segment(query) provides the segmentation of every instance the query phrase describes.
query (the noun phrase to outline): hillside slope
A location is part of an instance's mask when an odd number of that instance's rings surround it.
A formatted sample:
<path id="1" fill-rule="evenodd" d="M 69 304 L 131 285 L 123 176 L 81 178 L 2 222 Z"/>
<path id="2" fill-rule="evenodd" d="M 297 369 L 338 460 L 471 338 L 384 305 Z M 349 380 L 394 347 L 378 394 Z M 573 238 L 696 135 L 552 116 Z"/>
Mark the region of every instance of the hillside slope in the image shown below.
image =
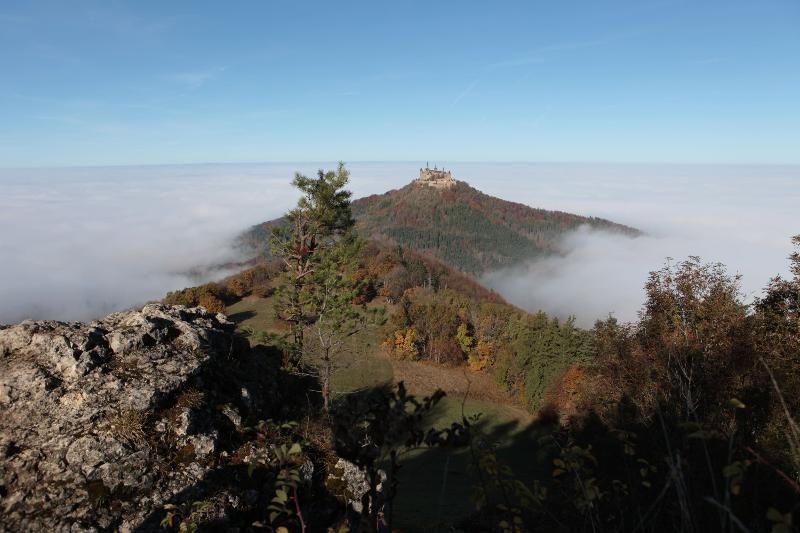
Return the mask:
<path id="1" fill-rule="evenodd" d="M 511 202 L 487 195 L 459 180 L 453 187 L 437 189 L 416 183 L 379 195 L 370 196 L 353 202 L 352 208 L 359 232 L 367 237 L 402 245 L 430 255 L 469 273 L 478 274 L 534 257 L 558 251 L 558 239 L 566 232 L 583 225 L 636 235 L 639 231 L 603 219 L 580 216 L 563 212 L 532 208 L 520 203 Z"/>
<path id="2" fill-rule="evenodd" d="M 638 230 L 603 219 L 535 208 L 489 196 L 459 180 L 452 187 L 434 188 L 414 181 L 400 189 L 355 200 L 352 205 L 357 231 L 365 238 L 412 249 L 440 260 L 464 272 L 477 275 L 539 256 L 558 252 L 558 240 L 567 232 L 584 225 L 634 236 L 641 234 Z M 272 227 L 281 223 L 280 219 L 254 226 L 241 237 L 245 245 L 263 255 L 268 254 L 268 236 Z"/>

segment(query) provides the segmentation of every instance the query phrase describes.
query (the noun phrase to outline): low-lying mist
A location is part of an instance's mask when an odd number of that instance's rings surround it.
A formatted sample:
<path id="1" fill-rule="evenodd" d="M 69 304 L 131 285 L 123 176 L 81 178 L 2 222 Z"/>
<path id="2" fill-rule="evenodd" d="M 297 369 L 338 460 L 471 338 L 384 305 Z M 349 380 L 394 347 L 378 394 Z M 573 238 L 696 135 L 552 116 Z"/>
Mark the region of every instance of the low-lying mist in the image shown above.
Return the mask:
<path id="1" fill-rule="evenodd" d="M 646 232 L 644 236 L 633 238 L 583 227 L 566 235 L 561 242 L 562 253 L 513 268 L 487 274 L 482 281 L 499 292 L 511 302 L 530 311 L 542 310 L 561 317 L 574 315 L 579 326 L 591 326 L 595 320 L 611 314 L 624 321 L 635 320 L 645 298 L 643 287 L 650 272 L 663 266 L 668 258 L 677 263 L 693 255 L 705 261 L 725 263 L 730 274 L 740 274 L 742 289 L 748 300 L 760 294 L 771 277 L 787 273 L 790 237 L 800 232 L 800 167 L 761 166 L 735 167 L 716 166 L 566 165 L 541 165 L 521 180 L 509 177 L 519 184 L 514 196 L 518 201 L 532 205 L 604 217 L 636 227 Z M 505 183 L 487 183 L 487 192 L 497 193 Z M 547 175 L 560 177 L 549 181 Z"/>
<path id="2" fill-rule="evenodd" d="M 41 319 L 86 320 L 161 297 L 169 290 L 196 284 L 225 272 L 203 270 L 240 258 L 231 245 L 233 237 L 245 227 L 278 214 L 290 201 L 287 183 L 292 171 L 285 168 L 281 179 L 246 168 L 205 166 L 177 167 L 138 167 L 2 170 L 0 174 L 0 324 L 28 318 Z"/>
<path id="3" fill-rule="evenodd" d="M 194 165 L 36 169 L 0 169 L 0 323 L 11 323 L 25 319 L 87 320 L 163 297 L 167 292 L 222 277 L 228 272 L 214 268 L 227 262 L 245 259 L 233 246 L 234 237 L 253 224 L 278 217 L 294 204 L 297 195 L 290 185 L 295 170 L 311 175 L 319 168 L 334 168 L 335 163 Z M 382 192 L 384 186 L 368 177 L 377 174 L 373 165 L 359 165 L 360 175 L 352 187 L 357 194 Z"/>
<path id="4" fill-rule="evenodd" d="M 51 169 L 0 170 L 0 324 L 30 319 L 86 320 L 162 297 L 168 291 L 224 276 L 225 272 L 209 268 L 242 258 L 232 246 L 234 236 L 250 225 L 279 216 L 296 201 L 290 182 L 295 170 L 311 174 L 318 168 L 333 168 L 333 163 L 208 165 Z M 758 292 L 772 275 L 785 271 L 790 236 L 800 231 L 796 210 L 800 202 L 800 169 L 796 167 L 756 167 L 458 163 L 444 163 L 454 175 L 489 194 L 537 207 L 605 217 L 647 231 L 647 236 L 633 239 L 581 229 L 564 237 L 562 255 L 485 276 L 484 281 L 518 306 L 565 316 L 572 314 L 585 326 L 611 312 L 621 319 L 633 319 L 643 299 L 642 287 L 649 271 L 659 267 L 667 256 L 680 260 L 691 254 L 728 264 L 732 272 L 742 273 L 745 292 Z M 358 163 L 349 165 L 355 197 L 401 187 L 416 176 L 419 163 Z"/>

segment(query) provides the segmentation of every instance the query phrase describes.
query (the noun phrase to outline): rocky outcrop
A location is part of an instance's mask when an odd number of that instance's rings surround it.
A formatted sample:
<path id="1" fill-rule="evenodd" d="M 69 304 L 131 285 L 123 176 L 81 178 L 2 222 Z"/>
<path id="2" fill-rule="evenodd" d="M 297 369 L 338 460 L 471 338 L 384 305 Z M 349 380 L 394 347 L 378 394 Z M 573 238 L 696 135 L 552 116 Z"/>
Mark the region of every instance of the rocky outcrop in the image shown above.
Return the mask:
<path id="1" fill-rule="evenodd" d="M 0 531 L 47 531 L 138 530 L 158 529 L 178 503 L 206 498 L 205 511 L 216 520 L 254 504 L 262 496 L 250 489 L 217 481 L 242 443 L 240 437 L 244 420 L 257 418 L 270 399 L 270 370 L 263 358 L 251 357 L 234 334 L 234 325 L 222 315 L 209 313 L 204 309 L 152 304 L 138 311 L 116 313 L 90 324 L 28 321 L 0 328 Z"/>

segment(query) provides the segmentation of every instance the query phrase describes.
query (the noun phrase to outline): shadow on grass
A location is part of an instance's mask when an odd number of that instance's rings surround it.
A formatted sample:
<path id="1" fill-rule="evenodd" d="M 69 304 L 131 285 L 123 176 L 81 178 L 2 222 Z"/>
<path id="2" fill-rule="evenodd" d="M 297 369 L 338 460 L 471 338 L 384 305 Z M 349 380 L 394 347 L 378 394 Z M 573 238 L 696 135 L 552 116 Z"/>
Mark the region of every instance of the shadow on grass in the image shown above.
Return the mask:
<path id="1" fill-rule="evenodd" d="M 387 473 L 392 471 L 390 459 L 393 450 L 397 450 L 399 467 L 394 478 L 390 477 L 386 483 L 390 488 L 396 482 L 397 492 L 387 511 L 391 517 L 391 526 L 403 531 L 453 531 L 455 526 L 474 514 L 473 493 L 476 487 L 483 486 L 481 474 L 475 466 L 480 456 L 487 450 L 494 450 L 499 460 L 513 469 L 515 478 L 526 483 L 547 472 L 552 452 L 541 445 L 542 438 L 550 434 L 550 426 L 539 423 L 526 424 L 521 420 L 508 419 L 499 421 L 491 417 L 474 416 L 476 407 L 490 403 L 443 398 L 428 408 L 419 409 L 418 405 L 428 405 L 425 399 L 416 397 L 406 405 L 405 411 L 397 407 L 402 398 L 410 398 L 399 385 L 378 387 L 360 391 L 338 398 L 334 408 L 334 418 L 339 421 L 334 432 L 336 454 L 360 464 L 367 464 L 372 460 Z M 441 438 L 428 439 L 431 430 L 439 430 Z M 424 442 L 432 443 L 409 447 L 406 443 L 423 442 L 422 435 L 426 435 Z M 486 487 L 490 498 L 494 498 L 494 488 Z"/>
<path id="2" fill-rule="evenodd" d="M 450 531 L 458 524 L 475 513 L 474 496 L 483 482 L 476 466 L 479 452 L 488 448 L 494 449 L 500 461 L 511 468 L 516 478 L 525 483 L 530 483 L 547 475 L 553 452 L 549 447 L 542 446 L 543 438 L 551 434 L 554 427 L 536 422 L 527 425 L 515 419 L 499 422 L 479 411 L 474 404 L 468 407 L 468 402 L 446 397 L 429 415 L 426 424 L 441 428 L 448 417 L 454 422 L 461 422 L 461 408 L 471 425 L 471 432 L 474 437 L 473 446 L 454 448 L 421 448 L 409 451 L 401 458 L 401 468 L 398 474 L 399 488 L 394 504 L 395 526 L 405 532 Z M 454 420 L 453 409 L 448 403 L 457 404 L 458 418 Z"/>
<path id="3" fill-rule="evenodd" d="M 239 324 L 249 319 L 253 318 L 257 316 L 256 312 L 252 310 L 241 311 L 237 312 L 227 315 L 230 320 L 235 323 Z"/>
<path id="4" fill-rule="evenodd" d="M 429 531 L 492 531 L 497 517 L 477 514 L 473 496 L 477 487 L 487 487 L 488 500 L 483 509 L 495 509 L 506 497 L 488 484 L 484 473 L 476 468 L 481 451 L 492 450 L 498 461 L 509 468 L 507 478 L 530 489 L 537 480 L 549 490 L 546 505 L 526 514 L 526 525 L 542 531 L 584 531 L 602 517 L 602 531 L 733 531 L 720 528 L 719 513 L 707 502 L 714 485 L 724 486 L 722 473 L 728 459 L 727 442 L 691 440 L 675 421 L 661 420 L 664 431 L 653 431 L 654 420 L 628 421 L 623 401 L 618 419 L 607 425 L 590 413 L 569 429 L 559 424 L 557 416 L 524 424 L 517 420 L 498 421 L 494 416 L 469 417 L 480 409 L 454 398 L 440 402 L 412 424 L 416 427 L 441 429 L 452 423 L 463 423 L 462 410 L 469 422 L 469 439 L 443 447 L 420 447 L 402 453 L 397 477 L 397 494 L 389 509 L 393 527 L 406 533 Z M 223 492 L 242 498 L 255 494 L 253 504 L 238 507 L 226 502 L 220 517 L 205 519 L 199 530 L 249 530 L 253 521 L 265 521 L 266 505 L 274 492 L 275 470 L 261 466 L 249 472 L 243 464 L 219 464 L 201 480 L 172 497 L 167 503 L 178 505 L 205 500 Z M 342 418 L 353 423 L 339 423 L 333 447 L 342 456 L 356 455 L 383 433 L 367 431 L 368 441 L 358 436 L 366 426 L 380 427 L 391 416 L 398 416 L 384 400 L 395 391 L 391 386 L 377 386 L 339 397 Z M 277 379 L 267 385 L 273 393 L 267 409 L 257 414 L 261 419 L 298 420 L 308 416 L 321 420 L 318 397 L 309 395 L 315 384 L 277 369 Z M 730 504 L 732 511 L 753 526 L 763 523 L 767 507 L 791 508 L 790 494 L 778 485 L 772 470 L 754 468 L 739 497 Z M 302 492 L 301 501 L 310 531 L 322 531 L 345 516 L 355 517 L 325 489 L 326 463 L 318 456 L 315 461 L 314 484 Z M 605 495 L 591 513 L 578 510 L 583 492 L 575 488 L 572 475 L 555 478 L 553 461 L 562 451 L 577 448 L 590 451 L 587 470 L 580 471 L 603 487 Z M 158 531 L 167 511 L 163 508 L 150 516 L 136 531 Z M 249 353 L 256 365 L 277 359 L 274 348 L 258 347 Z M 678 456 L 688 473 L 677 479 L 667 467 L 672 450 L 679 450 Z M 231 376 L 230 387 L 240 387 L 239 379 L 252 382 L 255 374 L 244 364 Z M 646 459 L 645 465 L 657 465 L 644 486 L 641 481 L 639 459 Z M 370 408 L 360 420 L 349 407 L 358 407 L 359 399 Z M 629 490 L 615 494 L 611 489 L 624 481 Z M 351 532 L 369 531 L 352 522 Z M 686 486 L 683 494 L 673 487 L 678 481 Z M 402 423 L 397 435 L 404 435 Z M 330 447 L 323 443 L 318 452 Z M 620 427 L 627 436 L 621 439 Z"/>
<path id="5" fill-rule="evenodd" d="M 481 482 L 473 466 L 474 459 L 468 447 L 432 447 L 422 446 L 403 454 L 398 478 L 399 490 L 393 505 L 394 526 L 406 531 L 452 531 L 455 524 L 469 517 L 475 511 L 471 501 L 472 490 Z M 215 403 L 236 401 L 247 419 L 246 425 L 252 425 L 259 420 L 271 419 L 276 422 L 322 419 L 319 384 L 310 377 L 286 372 L 280 369 L 281 351 L 273 345 L 257 344 L 230 359 L 209 366 L 204 372 L 209 378 L 208 385 L 217 397 Z M 266 507 L 273 495 L 277 469 L 219 461 L 203 478 L 171 497 L 166 503 L 182 509 L 213 500 L 219 494 L 233 494 L 245 504 L 236 506 L 224 503 L 214 512 L 200 507 L 199 531 L 214 531 L 247 526 L 255 522 L 268 523 Z M 446 396 L 421 419 L 420 427 L 441 429 L 461 421 L 462 414 L 470 418 L 480 413 L 485 415 L 471 421 L 472 431 L 481 438 L 478 446 L 497 446 L 498 455 L 512 467 L 521 480 L 527 480 L 526 470 L 538 471 L 531 460 L 536 454 L 531 451 L 540 433 L 534 424 L 526 427 L 517 419 L 498 420 L 488 402 Z M 300 497 L 309 531 L 317 531 L 347 515 L 354 517 L 325 487 L 326 467 L 315 460 L 314 482 Z M 390 375 L 368 369 L 368 377 L 381 382 L 342 394 L 336 400 L 385 396 L 395 389 Z M 226 451 L 230 455 L 249 439 L 230 428 L 217 451 Z M 135 531 L 165 531 L 161 525 L 169 509 L 162 508 L 150 515 Z M 241 391 L 243 387 L 248 389 L 251 398 L 242 404 Z M 353 383 L 365 383 L 366 379 L 360 375 Z M 422 396 L 413 396 L 422 402 Z M 488 405 L 490 413 L 483 412 Z"/>

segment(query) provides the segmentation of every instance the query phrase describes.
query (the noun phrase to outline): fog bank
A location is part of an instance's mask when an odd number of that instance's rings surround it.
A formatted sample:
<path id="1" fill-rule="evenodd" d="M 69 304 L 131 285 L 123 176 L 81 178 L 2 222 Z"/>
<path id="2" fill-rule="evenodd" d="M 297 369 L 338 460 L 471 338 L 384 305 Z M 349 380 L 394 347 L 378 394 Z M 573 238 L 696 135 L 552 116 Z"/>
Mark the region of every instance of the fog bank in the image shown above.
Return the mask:
<path id="1" fill-rule="evenodd" d="M 321 168 L 333 168 L 334 163 L 195 165 L 55 169 L 0 169 L 0 324 L 26 319 L 85 320 L 162 297 L 167 291 L 203 282 L 188 272 L 239 258 L 231 246 L 233 237 L 248 226 L 280 215 L 295 202 L 296 195 L 289 185 L 295 169 L 310 174 Z M 561 256 L 487 275 L 484 281 L 513 302 L 530 310 L 540 309 L 559 315 L 575 314 L 583 325 L 612 312 L 622 319 L 633 318 L 642 301 L 642 287 L 649 271 L 659 267 L 667 255 L 679 259 L 691 254 L 730 265 L 732 271 L 742 273 L 745 290 L 758 291 L 772 275 L 785 271 L 790 235 L 800 232 L 796 211 L 800 201 L 800 169 L 796 167 L 756 167 L 461 163 L 433 162 L 452 169 L 455 176 L 492 195 L 538 207 L 604 217 L 643 229 L 649 235 L 635 240 L 581 229 L 565 237 Z M 349 163 L 355 197 L 401 187 L 416 176 L 420 163 Z M 223 274 L 219 272 L 206 275 L 206 280 Z"/>
<path id="2" fill-rule="evenodd" d="M 511 302 L 532 311 L 541 310 L 563 317 L 575 315 L 579 325 L 587 326 L 610 313 L 622 320 L 634 320 L 644 300 L 643 286 L 650 271 L 660 268 L 669 256 L 678 262 L 694 254 L 706 261 L 726 264 L 731 274 L 741 274 L 743 291 L 748 299 L 760 293 L 771 277 L 788 272 L 787 256 L 791 252 L 790 237 L 800 232 L 800 167 L 785 166 L 579 165 L 544 165 L 526 169 L 512 165 L 502 182 L 485 178 L 486 189 L 493 193 L 509 185 L 508 179 L 516 184 L 515 199 L 527 204 L 604 217 L 636 227 L 646 232 L 645 236 L 633 239 L 615 234 L 582 228 L 565 236 L 561 243 L 562 254 L 486 275 L 483 282 L 501 293 Z M 550 181 L 546 176 L 559 176 Z"/>
<path id="3" fill-rule="evenodd" d="M 87 320 L 163 297 L 166 292 L 224 276 L 225 272 L 208 272 L 200 277 L 191 273 L 241 258 L 231 245 L 234 237 L 249 226 L 281 215 L 295 203 L 297 196 L 290 183 L 296 170 L 310 175 L 320 168 L 335 168 L 335 162 L 318 163 L 185 165 L 70 168 L 0 169 L 0 323 L 11 323 L 26 319 Z M 358 195 L 384 192 L 387 180 L 372 176 L 412 172 L 414 165 L 384 165 L 363 164 L 348 166 L 356 171 L 351 189 Z"/>

